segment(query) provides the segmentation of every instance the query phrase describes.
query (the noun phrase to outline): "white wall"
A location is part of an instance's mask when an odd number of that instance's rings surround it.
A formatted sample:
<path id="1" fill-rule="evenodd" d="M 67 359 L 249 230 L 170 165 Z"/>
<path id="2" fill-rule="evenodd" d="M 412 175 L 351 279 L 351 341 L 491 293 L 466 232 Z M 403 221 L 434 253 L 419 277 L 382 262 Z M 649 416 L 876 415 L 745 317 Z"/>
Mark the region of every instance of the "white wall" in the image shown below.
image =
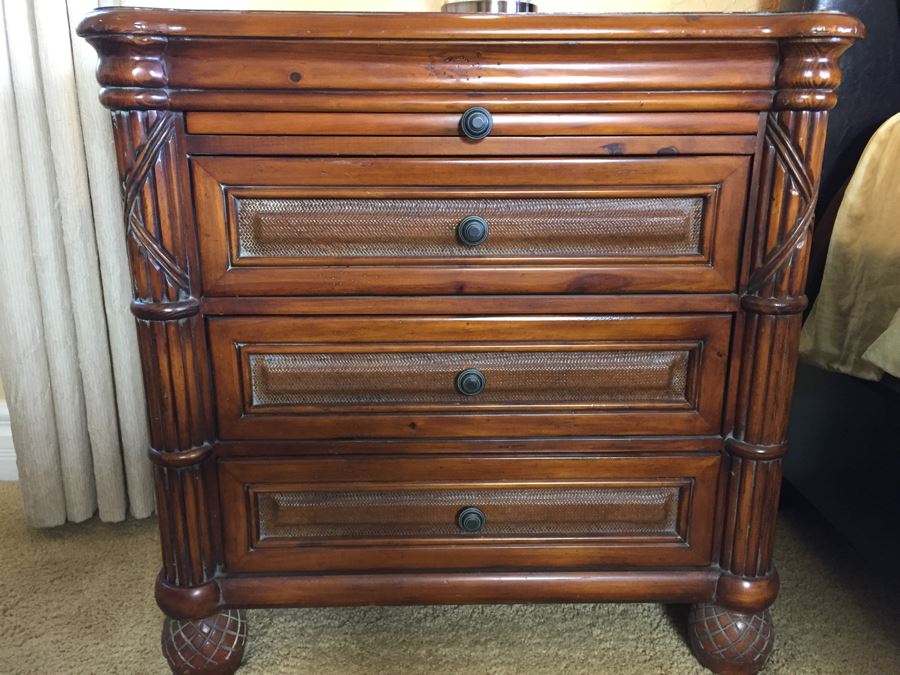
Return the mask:
<path id="1" fill-rule="evenodd" d="M 5 394 L 0 381 L 0 481 L 5 480 L 16 480 L 18 476 L 16 468 L 11 428 L 9 417 L 9 413 L 5 399 Z"/>

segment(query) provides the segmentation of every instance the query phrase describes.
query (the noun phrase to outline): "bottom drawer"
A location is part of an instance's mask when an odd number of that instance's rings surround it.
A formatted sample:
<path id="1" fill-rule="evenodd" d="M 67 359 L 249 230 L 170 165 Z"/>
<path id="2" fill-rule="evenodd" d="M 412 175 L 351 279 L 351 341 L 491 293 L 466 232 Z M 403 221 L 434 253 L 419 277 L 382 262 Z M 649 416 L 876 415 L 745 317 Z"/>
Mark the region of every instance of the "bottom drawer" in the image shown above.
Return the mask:
<path id="1" fill-rule="evenodd" d="M 374 569 L 433 569 L 541 567 L 700 565 L 709 563 L 719 455 L 696 454 L 685 456 L 536 458 L 532 457 L 283 459 L 223 460 L 219 466 L 224 520 L 226 565 L 229 572 L 335 571 Z"/>

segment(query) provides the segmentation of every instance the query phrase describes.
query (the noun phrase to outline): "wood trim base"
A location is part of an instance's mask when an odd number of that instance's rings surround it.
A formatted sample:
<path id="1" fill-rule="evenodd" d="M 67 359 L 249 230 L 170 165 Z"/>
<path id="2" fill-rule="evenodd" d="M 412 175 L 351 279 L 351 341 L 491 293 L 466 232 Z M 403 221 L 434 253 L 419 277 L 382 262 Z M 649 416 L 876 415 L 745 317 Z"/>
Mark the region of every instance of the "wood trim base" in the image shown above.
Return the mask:
<path id="1" fill-rule="evenodd" d="M 777 572 L 760 580 L 739 579 L 712 566 L 703 568 L 677 568 L 658 570 L 555 571 L 530 570 L 514 571 L 366 573 L 231 576 L 223 575 L 197 587 L 179 587 L 167 584 L 161 574 L 156 581 L 156 602 L 168 616 L 185 620 L 200 619 L 226 609 L 318 607 L 379 605 L 539 603 L 568 602 L 575 603 L 598 602 L 714 603 L 737 611 L 763 611 L 773 602 L 778 589 Z"/>
<path id="2" fill-rule="evenodd" d="M 572 572 L 534 571 L 510 572 L 309 575 L 285 576 L 222 577 L 218 579 L 223 607 L 235 608 L 355 606 L 367 605 L 478 604 L 540 602 L 672 602 L 676 603 L 709 602 L 715 598 L 717 584 L 721 573 L 716 569 L 680 570 L 663 571 L 594 571 Z"/>

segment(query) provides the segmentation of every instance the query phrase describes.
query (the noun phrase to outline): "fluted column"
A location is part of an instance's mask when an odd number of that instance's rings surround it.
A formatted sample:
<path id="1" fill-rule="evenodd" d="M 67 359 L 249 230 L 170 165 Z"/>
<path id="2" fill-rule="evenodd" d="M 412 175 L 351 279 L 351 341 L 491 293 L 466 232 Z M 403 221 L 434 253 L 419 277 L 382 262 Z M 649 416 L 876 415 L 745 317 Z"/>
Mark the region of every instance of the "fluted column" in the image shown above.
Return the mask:
<path id="1" fill-rule="evenodd" d="M 773 564 L 774 537 L 792 394 L 803 311 L 806 306 L 805 286 L 828 109 L 834 106 L 840 75 L 837 60 L 851 42 L 841 38 L 806 38 L 781 41 L 781 65 L 777 74 L 773 110 L 767 113 L 762 151 L 758 157 L 757 203 L 750 205 L 749 275 L 742 294 L 738 325 L 741 354 L 733 412 L 733 426 L 725 441 L 727 463 L 723 527 L 719 564 L 723 571 L 717 587 L 715 603 L 697 605 L 692 609 L 689 632 L 694 652 L 702 663 L 716 672 L 755 672 L 762 668 L 772 648 L 774 632 L 768 608 L 778 593 L 778 576 Z"/>
<path id="2" fill-rule="evenodd" d="M 149 455 L 154 464 L 157 506 L 163 563 L 156 585 L 156 601 L 167 616 L 162 629 L 162 650 L 174 673 L 233 672 L 241 661 L 247 629 L 243 610 L 221 608 L 221 595 L 216 576 L 221 557 L 221 543 L 218 528 L 215 468 L 211 458 L 214 433 L 210 375 L 204 323 L 200 311 L 199 265 L 182 114 L 162 111 L 119 111 L 112 113 L 122 185 L 134 300 L 131 307 L 136 318 L 143 366 L 151 441 Z M 164 77 L 164 70 L 156 70 L 155 76 Z"/>
<path id="3" fill-rule="evenodd" d="M 113 117 L 120 173 L 123 184 L 127 238 L 134 294 L 131 311 L 136 315 L 146 390 L 151 441 L 150 458 L 155 464 L 156 491 L 163 559 L 157 594 L 162 608 L 170 615 L 195 618 L 211 613 L 218 604 L 218 589 L 213 580 L 220 557 L 216 531 L 211 525 L 211 512 L 216 508 L 213 489 L 214 476 L 208 462 L 214 431 L 204 324 L 200 315 L 197 247 L 194 232 L 187 159 L 183 146 L 183 117 L 175 112 L 114 112 Z M 190 589 L 190 602 L 186 602 L 188 594 L 177 589 Z"/>
<path id="4" fill-rule="evenodd" d="M 828 109 L 835 104 L 834 90 L 841 81 L 836 59 L 850 44 L 844 39 L 802 39 L 782 42 L 782 64 L 777 77 L 776 109 L 767 115 L 763 150 L 759 158 L 760 176 L 749 247 L 750 273 L 742 297 L 742 358 L 738 381 L 733 428 L 726 442 L 730 465 L 720 565 L 733 576 L 752 579 L 773 575 L 772 554 L 775 521 L 798 349 L 802 313 L 807 304 L 805 286 Z"/>

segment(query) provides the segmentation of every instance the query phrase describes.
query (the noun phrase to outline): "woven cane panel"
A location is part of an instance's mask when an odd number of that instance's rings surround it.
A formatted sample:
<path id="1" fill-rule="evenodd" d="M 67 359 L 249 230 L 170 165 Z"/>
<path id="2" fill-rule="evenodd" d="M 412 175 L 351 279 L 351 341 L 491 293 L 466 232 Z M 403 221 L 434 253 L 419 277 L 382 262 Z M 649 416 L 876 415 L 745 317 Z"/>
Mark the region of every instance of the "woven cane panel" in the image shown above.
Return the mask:
<path id="1" fill-rule="evenodd" d="M 703 198 L 649 197 L 639 198 L 520 199 L 267 199 L 243 198 L 236 201 L 239 258 L 394 257 L 549 257 L 664 256 L 701 254 Z M 456 238 L 456 225 L 469 214 L 486 218 L 491 229 L 486 243 L 473 247 L 459 244 Z"/>
<path id="2" fill-rule="evenodd" d="M 435 489 L 382 491 L 342 491 L 264 492 L 257 495 L 260 538 L 289 538 L 310 539 L 340 537 L 356 538 L 429 536 L 544 537 L 676 536 L 680 488 L 673 486 L 655 487 L 592 487 Z M 476 534 L 465 533 L 455 524 L 459 510 L 475 505 L 485 513 L 486 525 Z"/>
<path id="3" fill-rule="evenodd" d="M 248 356 L 253 406 L 401 406 L 405 404 L 512 404 L 682 402 L 687 401 L 689 351 L 669 351 L 621 350 L 617 351 L 505 352 L 303 353 L 253 353 Z M 455 387 L 455 375 L 468 368 L 477 368 L 486 376 L 486 386 L 480 394 L 469 397 L 458 393 Z"/>

